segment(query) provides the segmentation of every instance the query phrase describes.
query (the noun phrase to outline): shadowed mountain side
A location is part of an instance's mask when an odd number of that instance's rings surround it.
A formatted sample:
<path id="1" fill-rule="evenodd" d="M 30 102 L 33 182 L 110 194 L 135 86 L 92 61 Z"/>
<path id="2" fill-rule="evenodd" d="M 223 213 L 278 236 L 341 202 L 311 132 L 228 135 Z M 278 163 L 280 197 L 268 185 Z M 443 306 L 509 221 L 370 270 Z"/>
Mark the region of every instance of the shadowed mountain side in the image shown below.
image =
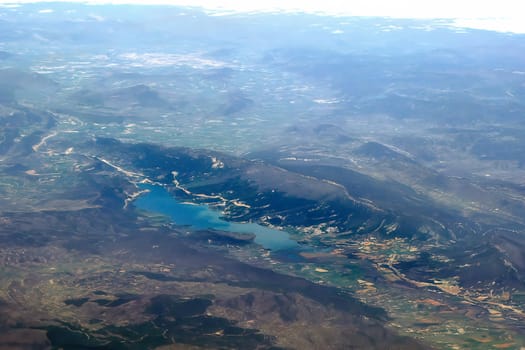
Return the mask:
<path id="1" fill-rule="evenodd" d="M 170 186 L 176 196 L 202 201 L 199 195 L 214 196 L 218 194 L 229 201 L 225 210 L 226 216 L 235 221 L 261 221 L 263 217 L 274 225 L 285 226 L 289 225 L 312 226 L 328 222 L 342 232 L 357 230 L 364 225 L 367 229 L 374 230 L 393 221 L 396 218 L 366 202 L 355 198 L 339 185 L 311 178 L 261 162 L 245 160 L 210 151 L 191 150 L 183 148 L 165 148 L 149 144 L 125 144 L 116 140 L 100 138 L 83 146 L 92 154 L 103 156 L 116 161 L 125 168 L 134 169 L 150 178 Z M 173 185 L 175 180 L 179 186 L 187 187 L 185 192 Z M 231 202 L 240 199 L 245 205 L 235 205 Z M 197 195 L 191 195 L 188 191 Z"/>
<path id="2" fill-rule="evenodd" d="M 118 88 L 103 92 L 99 91 L 85 90 L 75 93 L 73 98 L 77 100 L 80 104 L 91 107 L 103 107 L 116 109 L 121 108 L 140 107 L 161 109 L 166 108 L 170 108 L 170 103 L 162 97 L 152 87 L 142 84 L 132 86 L 123 88 Z"/>
<path id="3" fill-rule="evenodd" d="M 49 100 L 50 94 L 55 93 L 59 90 L 59 84 L 45 75 L 28 71 L 11 68 L 6 68 L 4 69 L 0 69 L 0 103 L 15 105 L 20 101 L 31 101 L 32 104 L 38 101 L 40 102 Z"/>
<path id="4" fill-rule="evenodd" d="M 492 284 L 501 290 L 512 287 L 522 289 L 525 278 L 522 255 L 518 247 L 524 242 L 519 230 L 523 228 L 519 214 L 523 209 L 523 203 L 515 197 L 506 193 L 520 193 L 521 189 L 514 185 L 485 180 L 471 181 L 465 178 L 448 177 L 428 169 L 405 155 L 378 143 L 369 142 L 358 148 L 356 152 L 361 157 L 372 159 L 372 164 L 379 169 L 384 169 L 384 174 L 399 174 L 400 179 L 413 178 L 415 183 L 426 188 L 436 188 L 435 192 L 451 193 L 450 198 L 457 200 L 453 205 L 437 201 L 421 190 L 417 191 L 409 186 L 390 179 L 378 179 L 351 169 L 330 165 L 324 165 L 322 160 L 310 163 L 297 160 L 289 160 L 281 153 L 269 151 L 256 153 L 251 156 L 259 156 L 269 162 L 287 170 L 321 180 L 327 180 L 340 184 L 354 197 L 362 200 L 366 199 L 382 210 L 396 217 L 397 229 L 390 234 L 417 240 L 424 244 L 436 240 L 446 245 L 438 249 L 430 248 L 436 254 L 441 254 L 451 259 L 447 263 L 423 259 L 426 253 L 412 260 L 401 263 L 398 267 L 411 278 L 417 280 L 429 281 L 433 278 L 450 278 L 457 276 L 459 283 L 466 288 L 480 287 L 487 288 Z M 468 212 L 465 207 L 475 201 L 481 203 L 488 208 L 505 204 L 497 215 L 489 211 Z M 510 215 L 506 218 L 501 217 L 503 210 L 508 211 Z"/>

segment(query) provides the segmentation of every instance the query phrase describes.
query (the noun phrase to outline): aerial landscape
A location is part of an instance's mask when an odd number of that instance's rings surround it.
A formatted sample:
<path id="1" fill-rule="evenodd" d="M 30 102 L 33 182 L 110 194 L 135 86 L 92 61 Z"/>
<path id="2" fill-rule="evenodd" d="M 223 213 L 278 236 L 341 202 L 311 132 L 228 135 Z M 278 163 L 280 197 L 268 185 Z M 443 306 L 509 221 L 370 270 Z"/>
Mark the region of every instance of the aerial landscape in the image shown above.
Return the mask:
<path id="1" fill-rule="evenodd" d="M 0 349 L 492 349 L 525 350 L 525 34 L 458 27 L 443 19 L 333 16 L 291 12 L 221 12 L 181 6 L 110 5 L 54 2 L 0 5 Z"/>

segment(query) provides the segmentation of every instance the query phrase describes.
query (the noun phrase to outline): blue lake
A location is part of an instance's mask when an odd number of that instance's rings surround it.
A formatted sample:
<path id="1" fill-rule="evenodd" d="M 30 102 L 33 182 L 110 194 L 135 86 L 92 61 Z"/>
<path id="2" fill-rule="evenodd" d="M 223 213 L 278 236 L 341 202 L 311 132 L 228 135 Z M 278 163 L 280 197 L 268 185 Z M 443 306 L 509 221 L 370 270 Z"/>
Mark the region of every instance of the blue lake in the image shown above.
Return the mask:
<path id="1" fill-rule="evenodd" d="M 255 242 L 261 245 L 265 248 L 273 250 L 282 250 L 300 248 L 297 242 L 289 238 L 288 233 L 253 223 L 235 223 L 226 221 L 220 218 L 220 212 L 216 211 L 205 205 L 196 205 L 179 201 L 174 197 L 163 187 L 159 185 L 145 184 L 140 184 L 139 188 L 150 191 L 141 195 L 134 201 L 134 205 L 138 208 L 147 211 L 159 213 L 170 217 L 175 224 L 180 225 L 187 225 L 197 229 L 208 229 L 208 228 L 239 233 L 252 233 L 256 235 Z"/>

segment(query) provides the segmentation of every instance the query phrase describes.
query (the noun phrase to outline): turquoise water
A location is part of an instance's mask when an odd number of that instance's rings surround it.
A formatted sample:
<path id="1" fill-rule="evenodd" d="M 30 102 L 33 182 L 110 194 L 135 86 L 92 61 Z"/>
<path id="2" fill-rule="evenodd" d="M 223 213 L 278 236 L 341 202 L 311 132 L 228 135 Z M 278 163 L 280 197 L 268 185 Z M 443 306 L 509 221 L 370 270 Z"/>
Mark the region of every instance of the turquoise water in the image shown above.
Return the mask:
<path id="1" fill-rule="evenodd" d="M 261 245 L 265 248 L 273 250 L 281 250 L 298 248 L 299 246 L 297 242 L 289 238 L 288 233 L 266 227 L 253 223 L 235 223 L 226 221 L 220 218 L 220 213 L 211 209 L 205 205 L 197 205 L 181 202 L 174 197 L 163 187 L 158 185 L 144 184 L 140 184 L 139 188 L 148 190 L 149 192 L 143 194 L 134 201 L 135 206 L 140 209 L 158 213 L 169 216 L 176 225 L 187 225 L 197 229 L 206 229 L 211 228 L 219 230 L 241 233 L 252 233 L 256 235 L 255 242 Z"/>

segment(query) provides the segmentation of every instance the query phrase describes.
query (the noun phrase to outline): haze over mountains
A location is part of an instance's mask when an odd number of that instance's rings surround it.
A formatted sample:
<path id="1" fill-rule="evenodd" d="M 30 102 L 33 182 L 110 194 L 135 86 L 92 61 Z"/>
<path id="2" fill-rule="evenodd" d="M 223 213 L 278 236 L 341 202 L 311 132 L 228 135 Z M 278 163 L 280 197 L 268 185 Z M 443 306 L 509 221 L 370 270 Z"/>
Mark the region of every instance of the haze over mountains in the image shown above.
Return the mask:
<path id="1" fill-rule="evenodd" d="M 213 348 L 241 349 L 412 349 L 520 349 L 524 347 L 525 259 L 525 59 L 525 38 L 521 35 L 452 27 L 444 20 L 343 17 L 290 13 L 238 13 L 217 15 L 197 9 L 168 6 L 90 5 L 67 3 L 45 3 L 0 8 L 0 262 L 0 342 L 21 349 L 144 349 Z"/>

